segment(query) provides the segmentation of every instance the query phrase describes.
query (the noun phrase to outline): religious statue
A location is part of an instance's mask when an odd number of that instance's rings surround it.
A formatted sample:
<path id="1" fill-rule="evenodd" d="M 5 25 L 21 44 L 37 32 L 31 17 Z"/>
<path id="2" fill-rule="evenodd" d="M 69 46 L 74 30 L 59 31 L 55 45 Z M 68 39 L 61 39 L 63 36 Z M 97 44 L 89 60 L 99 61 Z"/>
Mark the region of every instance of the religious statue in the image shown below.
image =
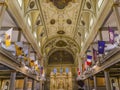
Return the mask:
<path id="1" fill-rule="evenodd" d="M 58 89 L 64 89 L 64 84 L 62 80 L 61 79 L 58 85 Z"/>
<path id="2" fill-rule="evenodd" d="M 65 72 L 61 73 L 63 74 L 57 73 L 56 74 L 52 73 L 50 75 L 50 90 L 72 90 L 72 74 L 71 73 L 65 74 Z"/>

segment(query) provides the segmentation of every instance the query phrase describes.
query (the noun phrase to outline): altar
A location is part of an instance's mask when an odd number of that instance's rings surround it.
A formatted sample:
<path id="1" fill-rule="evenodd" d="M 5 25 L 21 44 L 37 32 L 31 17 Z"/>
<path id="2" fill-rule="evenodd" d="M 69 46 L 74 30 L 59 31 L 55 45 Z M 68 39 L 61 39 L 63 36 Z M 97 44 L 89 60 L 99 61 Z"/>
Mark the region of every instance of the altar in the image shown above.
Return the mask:
<path id="1" fill-rule="evenodd" d="M 63 72 L 64 73 L 55 73 L 51 72 L 50 77 L 50 90 L 72 90 L 72 76 L 71 72 L 67 73 Z"/>

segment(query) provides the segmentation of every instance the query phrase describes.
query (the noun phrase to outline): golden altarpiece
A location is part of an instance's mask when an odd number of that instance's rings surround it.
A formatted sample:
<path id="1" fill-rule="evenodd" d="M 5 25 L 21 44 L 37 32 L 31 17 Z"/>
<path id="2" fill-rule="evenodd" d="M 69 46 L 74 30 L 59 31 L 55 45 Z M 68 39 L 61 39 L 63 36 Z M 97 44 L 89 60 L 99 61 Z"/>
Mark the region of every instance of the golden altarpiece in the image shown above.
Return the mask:
<path id="1" fill-rule="evenodd" d="M 50 90 L 72 90 L 72 73 L 71 72 L 67 73 L 66 72 L 60 73 L 55 73 L 51 72 L 50 77 Z"/>

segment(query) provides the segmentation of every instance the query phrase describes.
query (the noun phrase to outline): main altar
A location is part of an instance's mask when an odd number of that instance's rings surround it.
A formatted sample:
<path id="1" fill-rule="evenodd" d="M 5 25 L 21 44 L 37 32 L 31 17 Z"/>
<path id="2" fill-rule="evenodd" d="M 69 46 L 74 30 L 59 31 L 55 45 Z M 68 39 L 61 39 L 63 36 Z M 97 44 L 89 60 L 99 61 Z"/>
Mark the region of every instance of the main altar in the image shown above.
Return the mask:
<path id="1" fill-rule="evenodd" d="M 60 73 L 55 73 L 51 72 L 50 77 L 50 90 L 72 90 L 72 73 L 71 72 L 67 73 L 66 72 Z"/>

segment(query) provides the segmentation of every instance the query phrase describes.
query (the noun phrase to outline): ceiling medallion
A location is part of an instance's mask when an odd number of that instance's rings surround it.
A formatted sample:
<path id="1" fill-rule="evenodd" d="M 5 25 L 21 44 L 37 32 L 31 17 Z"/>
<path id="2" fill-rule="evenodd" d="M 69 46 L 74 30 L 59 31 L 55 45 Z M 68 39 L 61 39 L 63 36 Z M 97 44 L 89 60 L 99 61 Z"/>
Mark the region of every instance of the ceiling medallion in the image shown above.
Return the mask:
<path id="1" fill-rule="evenodd" d="M 35 2 L 33 1 L 29 3 L 31 4 L 29 5 L 31 9 L 34 8 L 35 4 Z"/>
<path id="2" fill-rule="evenodd" d="M 31 9 L 35 6 L 35 2 L 33 1 L 31 1 L 29 6 Z"/>
<path id="3" fill-rule="evenodd" d="M 62 34 L 66 33 L 62 30 L 61 30 L 57 32 L 58 34 Z"/>
<path id="4" fill-rule="evenodd" d="M 71 0 L 51 0 L 49 1 L 53 2 L 54 5 L 59 9 L 63 9 L 67 6 L 70 1 L 73 1 Z"/>
<path id="5" fill-rule="evenodd" d="M 41 38 L 44 34 L 44 32 L 43 32 L 40 34 Z"/>
<path id="6" fill-rule="evenodd" d="M 60 41 L 56 42 L 56 46 L 59 47 L 63 47 L 67 46 L 67 43 L 62 40 L 58 40 Z"/>
<path id="7" fill-rule="evenodd" d="M 81 21 L 81 22 L 84 27 L 85 23 L 82 19 Z"/>
<path id="8" fill-rule="evenodd" d="M 88 9 L 91 9 L 91 3 L 90 2 L 86 2 L 86 5 Z"/>
<path id="9" fill-rule="evenodd" d="M 55 19 L 52 19 L 50 22 L 50 24 L 55 24 Z"/>
<path id="10" fill-rule="evenodd" d="M 72 24 L 72 23 L 71 19 L 67 19 L 67 24 Z"/>
<path id="11" fill-rule="evenodd" d="M 82 33 L 78 32 L 78 35 L 81 36 L 81 34 Z"/>
<path id="12" fill-rule="evenodd" d="M 37 20 L 36 25 L 39 25 L 40 24 L 40 20 Z"/>

